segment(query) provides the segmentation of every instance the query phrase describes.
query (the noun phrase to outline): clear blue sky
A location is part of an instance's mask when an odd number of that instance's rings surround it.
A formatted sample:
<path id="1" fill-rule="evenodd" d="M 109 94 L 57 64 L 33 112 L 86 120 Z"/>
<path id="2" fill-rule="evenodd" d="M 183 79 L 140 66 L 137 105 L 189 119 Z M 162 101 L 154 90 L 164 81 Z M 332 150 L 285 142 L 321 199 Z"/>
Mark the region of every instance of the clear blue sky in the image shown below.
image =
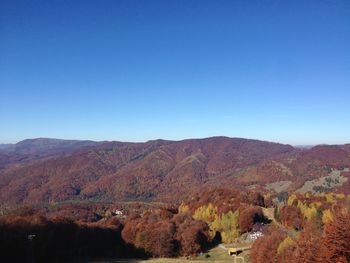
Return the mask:
<path id="1" fill-rule="evenodd" d="M 337 143 L 350 143 L 350 0 L 289 0 L 223 1 L 183 0 L 155 1 L 111 0 L 93 1 L 55 0 L 31 1 L 1 0 L 0 5 L 0 143 L 15 142 L 25 138 L 46 137 L 106 140 L 141 141 L 158 138 L 178 139 L 219 135 L 252 138 L 296 144 Z"/>

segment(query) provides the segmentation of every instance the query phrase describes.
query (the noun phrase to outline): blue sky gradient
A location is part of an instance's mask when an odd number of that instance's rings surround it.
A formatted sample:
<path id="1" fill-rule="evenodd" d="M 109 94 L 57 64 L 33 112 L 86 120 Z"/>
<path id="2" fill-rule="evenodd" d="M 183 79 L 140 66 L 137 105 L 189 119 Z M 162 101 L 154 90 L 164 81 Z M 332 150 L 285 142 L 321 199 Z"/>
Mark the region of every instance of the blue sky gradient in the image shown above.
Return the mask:
<path id="1" fill-rule="evenodd" d="M 168 139 L 196 138 L 218 135 L 259 139 L 293 144 L 350 143 L 350 0 L 312 0 L 200 1 L 178 0 L 168 1 L 136 0 L 70 1 L 57 0 L 47 1 L 31 1 L 1 0 L 0 5 L 0 143 L 16 142 L 25 138 L 44 137 L 103 140 L 142 141 L 159 138 Z"/>

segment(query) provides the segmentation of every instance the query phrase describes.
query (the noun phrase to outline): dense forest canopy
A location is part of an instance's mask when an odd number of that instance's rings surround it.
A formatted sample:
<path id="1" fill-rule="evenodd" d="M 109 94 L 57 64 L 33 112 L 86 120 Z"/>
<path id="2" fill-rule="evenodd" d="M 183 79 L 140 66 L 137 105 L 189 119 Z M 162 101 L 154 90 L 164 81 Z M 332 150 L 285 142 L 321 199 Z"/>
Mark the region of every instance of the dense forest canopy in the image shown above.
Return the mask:
<path id="1" fill-rule="evenodd" d="M 161 257 L 195 257 L 208 251 L 220 244 L 247 247 L 251 253 L 242 253 L 253 262 L 291 262 L 290 254 L 297 255 L 306 262 L 346 262 L 349 258 L 348 226 L 344 223 L 349 219 L 350 145 L 332 146 L 317 146 L 310 149 L 297 149 L 287 145 L 233 138 L 215 137 L 200 140 L 168 141 L 161 140 L 144 143 L 53 141 L 27 141 L 16 146 L 0 150 L 0 237 L 1 257 L 18 263 L 33 257 L 39 262 L 47 262 L 48 258 L 85 260 L 98 257 L 134 258 Z M 319 245 L 314 247 L 309 244 L 310 240 Z"/>

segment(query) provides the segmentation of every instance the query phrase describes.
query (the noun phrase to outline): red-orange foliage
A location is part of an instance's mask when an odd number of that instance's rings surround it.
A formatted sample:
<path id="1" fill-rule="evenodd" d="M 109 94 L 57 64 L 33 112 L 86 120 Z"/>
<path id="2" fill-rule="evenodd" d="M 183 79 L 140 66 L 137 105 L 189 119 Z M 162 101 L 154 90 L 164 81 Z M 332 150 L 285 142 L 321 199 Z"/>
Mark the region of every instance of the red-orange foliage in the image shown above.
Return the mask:
<path id="1" fill-rule="evenodd" d="M 191 215 L 187 214 L 176 215 L 173 219 L 177 227 L 176 238 L 179 243 L 180 255 L 193 255 L 198 253 L 202 251 L 207 245 L 209 240 L 208 235 L 208 225 L 201 221 L 193 220 Z"/>
<path id="2" fill-rule="evenodd" d="M 264 235 L 264 236 L 256 240 L 256 241 L 253 245 L 251 252 L 251 258 L 253 263 L 273 263 L 277 262 L 277 251 L 279 244 L 283 241 L 286 236 L 286 234 L 277 228 L 275 227 L 270 227 Z"/>
<path id="3" fill-rule="evenodd" d="M 322 241 L 321 236 L 322 234 L 321 229 L 318 228 L 316 222 L 310 221 L 304 228 L 296 242 L 294 251 L 289 260 L 284 262 L 300 263 L 298 262 L 309 263 L 318 263 L 324 262 L 323 253 Z M 286 254 L 289 251 L 285 251 Z"/>
<path id="4" fill-rule="evenodd" d="M 260 193 L 253 191 L 241 191 L 236 189 L 228 188 L 219 188 L 216 187 L 212 188 L 205 188 L 198 192 L 193 196 L 188 199 L 185 203 L 189 208 L 192 213 L 199 207 L 208 205 L 210 203 L 218 209 L 218 214 L 226 213 L 229 211 L 235 211 L 242 206 L 251 206 L 249 205 L 258 206 L 264 206 L 264 197 Z"/>
<path id="5" fill-rule="evenodd" d="M 295 246 L 285 251 L 281 257 L 283 257 L 287 260 L 278 260 L 281 262 L 286 262 L 297 263 L 301 262 L 306 263 L 321 263 L 325 262 L 334 263 L 341 263 L 349 262 L 350 258 L 350 227 L 349 222 L 350 218 L 350 214 L 346 212 L 342 212 L 338 211 L 334 216 L 333 221 L 329 221 L 325 226 L 323 230 L 316 224 L 316 222 L 311 221 L 307 223 L 297 239 Z M 292 252 L 292 253 L 288 260 L 288 253 Z"/>
<path id="6" fill-rule="evenodd" d="M 290 263 L 294 262 L 297 263 L 301 263 L 301 261 L 294 261 L 298 259 L 295 256 L 295 248 L 296 250 L 295 244 L 294 244 L 287 247 L 282 251 L 278 254 L 277 253 L 277 258 L 276 262 L 281 263 Z"/>
<path id="7" fill-rule="evenodd" d="M 48 218 L 53 218 L 57 216 L 59 216 L 72 219 L 73 220 L 84 222 L 95 222 L 101 219 L 103 217 L 95 212 L 96 208 L 97 207 L 87 205 L 69 204 L 63 204 L 65 205 L 58 206 L 54 208 L 44 210 L 45 214 Z"/>
<path id="8" fill-rule="evenodd" d="M 281 209 L 280 216 L 281 220 L 284 226 L 285 225 L 287 227 L 292 228 L 296 230 L 301 230 L 303 226 L 304 222 L 303 221 L 303 217 L 301 212 L 299 208 L 294 206 L 285 206 Z"/>
<path id="9" fill-rule="evenodd" d="M 175 215 L 168 211 L 164 210 L 155 210 L 157 211 L 147 212 L 141 217 L 134 217 L 128 219 L 122 232 L 122 236 L 125 241 L 134 245 L 138 248 L 144 249 L 147 254 L 160 257 L 170 257 L 178 255 L 189 255 L 201 252 L 209 242 L 208 227 L 204 222 L 194 220 L 189 214 Z"/>
<path id="10" fill-rule="evenodd" d="M 135 199 L 144 200 L 155 199 L 174 202 L 180 201 L 192 194 L 194 190 L 199 190 L 205 183 L 209 186 L 225 186 L 229 183 L 239 188 L 239 182 L 232 173 L 237 173 L 244 168 L 257 165 L 260 161 L 277 158 L 296 151 L 292 146 L 246 139 L 219 137 L 201 139 L 185 140 L 176 142 L 172 141 L 157 140 L 144 143 L 132 143 L 110 142 L 85 148 L 74 147 L 75 151 L 53 151 L 51 146 L 48 154 L 40 155 L 36 149 L 19 155 L 14 152 L 0 153 L 0 188 L 0 199 L 7 204 L 12 205 L 23 203 L 44 203 L 71 200 L 91 199 L 108 201 L 112 200 Z M 25 164 L 21 163 L 22 158 L 34 161 Z M 56 158 L 47 158 L 53 156 Z"/>
<path id="11" fill-rule="evenodd" d="M 251 231 L 255 223 L 259 222 L 263 222 L 266 220 L 262 211 L 261 207 L 255 206 L 249 206 L 245 208 L 244 208 L 240 211 L 239 224 L 240 230 L 242 233 L 246 232 Z"/>
<path id="12" fill-rule="evenodd" d="M 334 219 L 326 224 L 324 230 L 324 237 L 323 242 L 325 255 L 327 262 L 347 262 L 343 260 L 350 260 L 350 213 L 343 211 L 339 211 L 334 215 Z"/>
<path id="13" fill-rule="evenodd" d="M 344 263 L 350 261 L 350 214 L 345 207 L 336 207 L 333 211 L 333 219 L 329 221 L 323 226 L 314 220 L 306 222 L 304 227 L 300 234 L 294 237 L 295 242 L 286 247 L 277 256 L 270 249 L 274 250 L 276 244 L 272 242 L 275 238 L 280 240 L 278 235 L 274 232 L 268 233 L 262 238 L 257 240 L 253 247 L 252 254 L 253 262 L 273 262 L 290 263 L 319 263 L 323 262 L 332 263 Z M 299 213 L 289 207 L 285 207 L 286 209 L 281 208 L 285 213 L 285 221 L 289 222 L 294 213 L 297 217 Z M 292 223 L 287 223 L 287 225 L 294 225 L 293 220 Z"/>

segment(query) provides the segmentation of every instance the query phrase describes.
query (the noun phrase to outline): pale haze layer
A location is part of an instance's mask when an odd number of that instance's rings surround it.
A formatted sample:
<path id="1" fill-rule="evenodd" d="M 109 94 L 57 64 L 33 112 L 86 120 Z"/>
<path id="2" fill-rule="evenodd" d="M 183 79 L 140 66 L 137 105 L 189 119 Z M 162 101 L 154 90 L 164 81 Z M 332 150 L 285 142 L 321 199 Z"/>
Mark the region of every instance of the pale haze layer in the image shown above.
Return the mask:
<path id="1" fill-rule="evenodd" d="M 159 138 L 175 140 L 219 135 L 259 139 L 293 144 L 350 143 L 350 0 L 281 1 L 187 1 L 27 1 L 0 1 L 0 143 L 16 142 L 24 138 L 47 137 L 76 139 L 142 141 Z"/>

